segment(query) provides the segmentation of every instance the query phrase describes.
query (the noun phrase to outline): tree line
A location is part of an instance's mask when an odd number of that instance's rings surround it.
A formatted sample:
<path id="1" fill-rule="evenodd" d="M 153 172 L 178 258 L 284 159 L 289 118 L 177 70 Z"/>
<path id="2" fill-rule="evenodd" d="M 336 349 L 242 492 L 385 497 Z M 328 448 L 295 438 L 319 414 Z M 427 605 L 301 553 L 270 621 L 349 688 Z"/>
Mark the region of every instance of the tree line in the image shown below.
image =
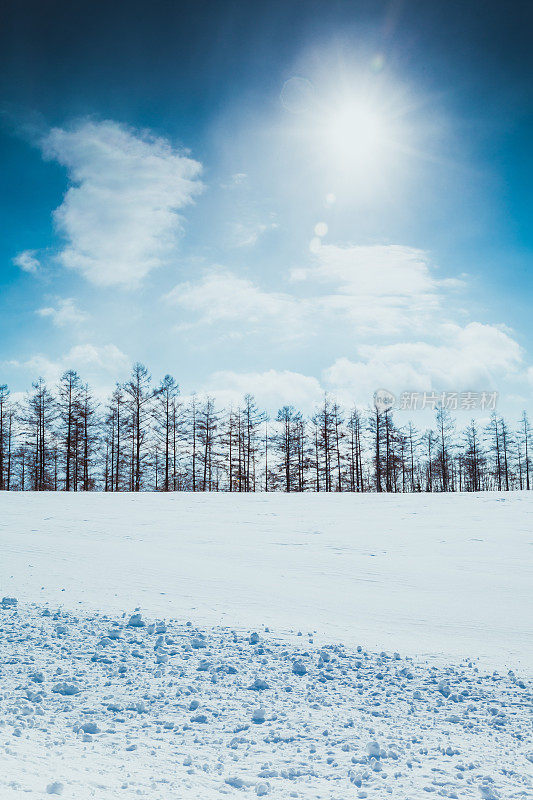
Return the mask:
<path id="1" fill-rule="evenodd" d="M 484 427 L 473 420 L 461 431 L 448 409 L 437 406 L 433 425 L 425 430 L 397 423 L 391 410 L 344 408 L 327 395 L 310 418 L 291 406 L 283 406 L 273 419 L 257 407 L 254 397 L 248 393 L 237 406 L 219 410 L 211 396 L 182 399 L 176 379 L 167 374 L 155 387 L 146 366 L 136 363 L 126 383 L 117 383 L 106 403 L 98 403 L 89 387 L 74 370 L 67 370 L 53 389 L 40 377 L 21 402 L 13 402 L 7 385 L 0 385 L 0 491 L 136 491 L 323 492 L 439 492 L 531 489 L 532 472 L 530 426 L 526 411 L 513 427 L 494 411 Z"/>

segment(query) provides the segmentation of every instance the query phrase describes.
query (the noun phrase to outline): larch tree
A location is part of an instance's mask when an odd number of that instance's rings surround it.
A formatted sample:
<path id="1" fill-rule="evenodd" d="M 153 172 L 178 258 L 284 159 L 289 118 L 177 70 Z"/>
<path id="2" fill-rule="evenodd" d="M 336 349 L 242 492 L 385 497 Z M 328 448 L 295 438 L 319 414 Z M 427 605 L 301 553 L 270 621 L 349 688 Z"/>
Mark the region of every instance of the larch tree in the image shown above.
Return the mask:
<path id="1" fill-rule="evenodd" d="M 465 491 L 531 489 L 531 432 L 525 411 L 516 430 L 510 427 L 500 414 L 493 413 L 488 427 L 479 430 L 475 422 L 461 436 L 455 433 L 452 417 L 438 411 L 434 425 L 422 434 L 411 423 L 399 428 L 391 409 L 353 410 L 349 413 L 326 395 L 317 410 L 308 417 L 289 405 L 283 407 L 271 423 L 250 394 L 244 398 L 241 407 L 218 411 L 211 398 L 194 396 L 188 405 L 180 403 L 176 380 L 167 374 L 153 390 L 147 368 L 137 363 L 127 383 L 116 385 L 102 411 L 74 369 L 64 372 L 55 390 L 51 392 L 42 378 L 34 383 L 23 404 L 13 403 L 7 384 L 0 384 L 0 487 L 4 490 L 137 491 L 154 489 L 168 491 L 328 491 Z"/>
<path id="2" fill-rule="evenodd" d="M 436 417 L 438 444 L 438 451 L 436 457 L 436 467 L 440 480 L 440 487 L 443 492 L 447 492 L 450 488 L 453 455 L 452 452 L 453 428 L 453 421 L 449 411 L 441 403 L 436 410 Z"/>
<path id="3" fill-rule="evenodd" d="M 6 468 L 7 439 L 9 408 L 9 397 L 10 393 L 7 384 L 2 384 L 0 387 L 0 490 L 6 489 L 6 476 L 5 474 Z"/>
<path id="4" fill-rule="evenodd" d="M 132 491 L 139 492 L 142 486 L 144 465 L 147 454 L 147 444 L 148 428 L 151 412 L 151 406 L 153 398 L 153 392 L 150 387 L 151 377 L 146 367 L 137 361 L 133 367 L 130 379 L 124 386 L 129 414 L 129 429 L 131 445 L 131 472 L 130 485 Z"/>
<path id="5" fill-rule="evenodd" d="M 219 420 L 215 410 L 214 398 L 207 397 L 198 410 L 197 421 L 197 432 L 199 448 L 199 457 L 201 481 L 201 491 L 211 491 L 213 487 L 213 474 L 216 467 L 216 455 L 214 451 L 218 424 Z"/>
<path id="6" fill-rule="evenodd" d="M 283 406 L 278 412 L 276 419 L 277 424 L 277 430 L 272 436 L 272 441 L 277 458 L 278 467 L 276 484 L 282 486 L 287 493 L 299 489 L 299 464 L 297 442 L 299 434 L 299 422 L 301 417 L 292 406 Z"/>
<path id="7" fill-rule="evenodd" d="M 64 473 L 64 491 L 71 491 L 73 480 L 72 472 L 75 454 L 74 447 L 76 427 L 79 423 L 79 419 L 82 389 L 81 380 L 77 372 L 73 370 L 66 370 L 59 380 L 57 403 L 57 409 L 59 424 L 59 435 L 62 440 L 62 457 Z"/>
<path id="8" fill-rule="evenodd" d="M 176 460 L 177 434 L 176 416 L 177 410 L 176 402 L 179 394 L 179 388 L 175 379 L 167 374 L 162 380 L 156 390 L 153 411 L 155 437 L 161 448 L 163 461 L 163 491 L 168 492 L 173 486 Z"/>
<path id="9" fill-rule="evenodd" d="M 24 416 L 24 422 L 27 436 L 32 444 L 33 452 L 29 466 L 32 476 L 33 489 L 38 492 L 53 488 L 53 483 L 49 469 L 50 441 L 53 431 L 52 426 L 55 415 L 55 401 L 44 380 L 41 376 L 37 381 L 32 384 L 32 391 L 27 395 Z"/>
<path id="10" fill-rule="evenodd" d="M 525 473 L 526 484 L 525 488 L 530 491 L 530 474 L 531 470 L 530 453 L 531 449 L 530 440 L 530 426 L 528 416 L 525 410 L 523 411 L 521 421 L 521 431 L 520 429 L 521 438 L 524 449 L 524 462 L 523 466 Z"/>

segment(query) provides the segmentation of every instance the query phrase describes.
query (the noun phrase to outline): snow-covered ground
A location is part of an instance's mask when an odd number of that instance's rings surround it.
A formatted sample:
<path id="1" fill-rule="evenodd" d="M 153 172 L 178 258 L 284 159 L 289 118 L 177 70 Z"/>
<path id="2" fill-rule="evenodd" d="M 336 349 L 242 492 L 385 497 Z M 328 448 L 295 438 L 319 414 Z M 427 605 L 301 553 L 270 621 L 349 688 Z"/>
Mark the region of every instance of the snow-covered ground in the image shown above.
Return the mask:
<path id="1" fill-rule="evenodd" d="M 43 797 L 54 793 L 77 800 L 145 797 L 155 800 L 249 796 L 314 798 L 387 797 L 415 800 L 430 793 L 445 797 L 524 798 L 532 796 L 531 695 L 529 681 L 532 671 L 532 501 L 529 495 L 380 496 L 322 495 L 82 495 L 13 493 L 0 496 L 0 595 L 19 599 L 0 608 L 0 798 Z"/>
<path id="2" fill-rule="evenodd" d="M 468 495 L 421 495 L 147 494 L 4 494 L 0 498 L 0 593 L 76 610 L 80 602 L 86 607 L 121 612 L 139 605 L 151 616 L 193 619 L 200 624 L 225 624 L 254 628 L 262 623 L 279 628 L 305 628 L 346 644 L 459 657 L 476 655 L 493 664 L 524 668 L 533 661 L 531 588 L 533 581 L 533 498 L 527 493 Z"/>

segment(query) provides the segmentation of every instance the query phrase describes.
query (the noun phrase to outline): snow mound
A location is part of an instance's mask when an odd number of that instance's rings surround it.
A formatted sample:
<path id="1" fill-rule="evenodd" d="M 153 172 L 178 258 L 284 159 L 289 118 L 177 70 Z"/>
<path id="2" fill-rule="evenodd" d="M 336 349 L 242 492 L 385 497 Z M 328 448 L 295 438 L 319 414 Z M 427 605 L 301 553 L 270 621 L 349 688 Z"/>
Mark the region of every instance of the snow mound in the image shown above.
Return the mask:
<path id="1" fill-rule="evenodd" d="M 212 800 L 224 795 L 331 800 L 341 798 L 425 797 L 429 792 L 438 797 L 493 800 L 531 795 L 531 730 L 528 716 L 532 698 L 528 682 L 514 671 L 486 672 L 470 659 L 443 665 L 432 660 L 349 647 L 337 642 L 301 647 L 302 638 L 294 634 L 265 632 L 251 649 L 250 633 L 217 626 L 200 631 L 177 620 L 131 626 L 119 622 L 133 617 L 49 609 L 20 603 L 0 609 L 2 682 L 0 741 L 0 797 L 5 800 L 51 794 L 79 800 L 124 798 Z M 57 624 L 68 630 L 68 636 L 57 636 Z M 121 631 L 115 639 L 107 636 L 110 630 Z M 57 777 L 49 783 L 51 768 Z"/>

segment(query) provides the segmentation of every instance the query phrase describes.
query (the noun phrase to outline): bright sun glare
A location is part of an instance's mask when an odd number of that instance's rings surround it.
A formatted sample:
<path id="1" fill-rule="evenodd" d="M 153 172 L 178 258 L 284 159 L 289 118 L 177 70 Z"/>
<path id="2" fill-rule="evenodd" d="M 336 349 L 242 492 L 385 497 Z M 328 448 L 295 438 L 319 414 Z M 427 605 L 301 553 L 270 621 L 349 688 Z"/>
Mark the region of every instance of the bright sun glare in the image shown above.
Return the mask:
<path id="1" fill-rule="evenodd" d="M 293 126 L 299 137 L 304 136 L 312 147 L 315 162 L 327 177 L 337 185 L 348 184 L 353 191 L 378 193 L 391 190 L 401 175 L 405 155 L 413 150 L 413 140 L 411 126 L 407 124 L 406 115 L 409 107 L 402 91 L 381 81 L 379 85 L 370 84 L 366 81 L 353 79 L 351 87 L 342 88 L 323 85 L 318 89 L 307 78 L 293 77 L 284 84 L 281 94 L 282 106 L 299 121 Z"/>
<path id="2" fill-rule="evenodd" d="M 347 164 L 362 164 L 375 161 L 384 147 L 385 129 L 385 122 L 375 110 L 363 103 L 348 103 L 332 114 L 325 126 L 326 145 L 334 155 L 341 159 Z"/>
<path id="3" fill-rule="evenodd" d="M 390 123 L 380 111 L 367 102 L 354 100 L 346 102 L 328 114 L 323 127 L 323 138 L 328 160 L 335 162 L 348 172 L 356 172 L 366 174 L 384 167 L 389 156 L 387 144 L 390 131 Z"/>

